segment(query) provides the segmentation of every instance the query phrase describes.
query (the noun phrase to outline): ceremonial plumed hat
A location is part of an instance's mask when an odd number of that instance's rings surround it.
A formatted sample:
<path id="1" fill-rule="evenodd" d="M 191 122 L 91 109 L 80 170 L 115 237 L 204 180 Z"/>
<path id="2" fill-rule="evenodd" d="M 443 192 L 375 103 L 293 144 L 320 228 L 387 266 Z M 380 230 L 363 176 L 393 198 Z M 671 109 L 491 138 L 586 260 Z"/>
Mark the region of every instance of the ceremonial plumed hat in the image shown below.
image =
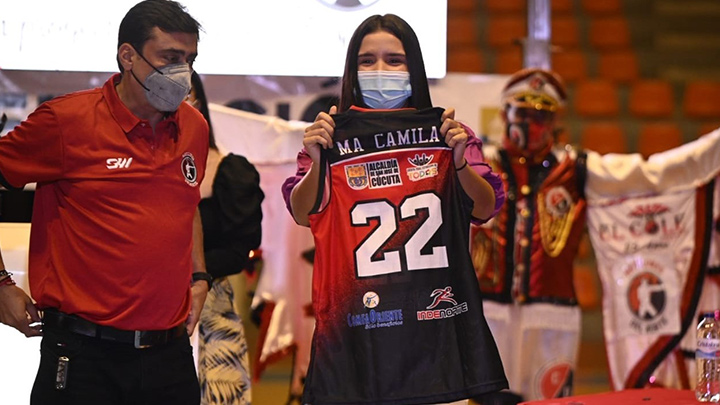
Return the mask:
<path id="1" fill-rule="evenodd" d="M 501 94 L 503 105 L 509 104 L 518 107 L 532 108 L 540 110 L 556 111 L 564 106 L 567 97 L 565 87 L 561 78 L 554 72 L 537 68 L 529 68 L 518 71 L 510 77 Z"/>

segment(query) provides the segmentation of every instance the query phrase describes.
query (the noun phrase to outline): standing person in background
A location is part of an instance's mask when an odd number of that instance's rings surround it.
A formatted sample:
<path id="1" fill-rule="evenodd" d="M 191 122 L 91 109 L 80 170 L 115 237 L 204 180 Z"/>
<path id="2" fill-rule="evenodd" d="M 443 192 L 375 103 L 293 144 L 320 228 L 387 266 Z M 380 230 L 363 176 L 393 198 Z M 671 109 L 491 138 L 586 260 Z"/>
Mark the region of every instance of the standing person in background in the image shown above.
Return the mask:
<path id="1" fill-rule="evenodd" d="M 259 247 L 261 241 L 262 201 L 265 195 L 260 188 L 260 179 L 256 168 L 244 157 L 232 154 L 223 156 L 216 145 L 205 92 L 200 76 L 193 71 L 192 80 L 193 88 L 188 101 L 201 112 L 208 122 L 210 147 L 208 154 L 205 180 L 200 186 L 201 198 L 199 207 L 204 239 L 204 252 L 207 271 L 214 279 L 200 318 L 198 371 L 201 391 L 201 405 L 245 405 L 251 403 L 251 378 L 247 342 L 242 321 L 234 306 L 234 292 L 228 276 L 251 269 L 250 251 Z"/>
<path id="2" fill-rule="evenodd" d="M 573 150 L 553 148 L 558 113 L 566 100 L 565 88 L 560 78 L 552 72 L 539 69 L 527 69 L 513 74 L 502 91 L 502 117 L 506 130 L 500 147 L 485 146 L 484 153 L 495 170 L 501 173 L 507 197 L 506 203 L 496 217 L 482 227 L 475 228 L 472 246 L 473 258 L 483 296 L 488 322 L 496 338 L 510 384 L 510 390 L 495 394 L 494 399 L 484 398 L 486 403 L 512 404 L 525 400 L 543 399 L 550 392 L 550 397 L 572 395 L 572 376 L 576 369 L 580 332 L 580 312 L 573 284 L 573 264 L 585 225 L 585 157 Z"/>
<path id="3" fill-rule="evenodd" d="M 306 131 L 298 161 L 298 174 L 285 182 L 283 190 L 289 207 L 297 223 L 312 227 L 316 248 L 313 282 L 313 303 L 316 325 L 303 403 L 379 403 L 418 404 L 455 401 L 508 387 L 497 350 L 483 317 L 481 301 L 468 251 L 470 217 L 489 220 L 504 202 L 499 180 L 481 160 L 480 142 L 454 119 L 454 110 L 433 109 L 421 52 L 414 30 L 401 18 L 390 14 L 370 16 L 355 30 L 348 47 L 339 111 L 333 106 L 328 114 L 322 112 Z M 396 132 L 400 140 L 412 126 L 422 140 L 390 142 Z M 425 316 L 454 313 L 425 322 Z M 378 147 L 377 139 L 387 134 L 388 138 Z"/>
<path id="4" fill-rule="evenodd" d="M 603 326 L 612 389 L 637 388 L 652 385 L 681 388 L 681 381 L 688 379 L 686 364 L 677 361 L 682 335 L 693 336 L 695 313 L 702 289 L 716 283 L 702 283 L 707 251 L 712 206 L 705 199 L 720 166 L 720 130 L 692 142 L 645 159 L 638 154 L 599 154 L 593 151 L 579 151 L 569 146 L 557 147 L 553 136 L 567 96 L 561 78 L 552 71 L 534 68 L 520 70 L 510 77 L 502 92 L 502 117 L 506 130 L 501 146 L 486 145 L 484 152 L 494 169 L 501 173 L 508 199 L 500 213 L 492 221 L 473 229 L 472 252 L 489 325 L 496 338 L 511 389 L 483 398 L 483 404 L 510 404 L 572 395 L 580 342 L 581 312 L 574 287 L 573 266 L 587 221 L 603 289 Z M 644 285 L 647 293 L 662 296 L 662 308 L 648 308 L 637 302 Z M 718 307 L 717 300 L 705 295 L 705 310 Z M 660 230 L 656 223 L 671 224 Z"/>
<path id="5" fill-rule="evenodd" d="M 0 184 L 16 189 L 37 182 L 29 248 L 29 279 L 32 299 L 13 283 L 10 270 L 0 266 L 0 321 L 29 336 L 42 335 L 40 365 L 31 396 L 32 405 L 139 404 L 198 405 L 199 389 L 189 336 L 196 327 L 209 286 L 204 266 L 198 205 L 208 148 L 208 126 L 200 113 L 184 102 L 190 90 L 192 65 L 196 57 L 200 24 L 176 1 L 146 0 L 132 7 L 121 21 L 118 38 L 117 61 L 122 73 L 112 76 L 102 88 L 65 95 L 42 104 L 27 119 L 0 140 Z"/>

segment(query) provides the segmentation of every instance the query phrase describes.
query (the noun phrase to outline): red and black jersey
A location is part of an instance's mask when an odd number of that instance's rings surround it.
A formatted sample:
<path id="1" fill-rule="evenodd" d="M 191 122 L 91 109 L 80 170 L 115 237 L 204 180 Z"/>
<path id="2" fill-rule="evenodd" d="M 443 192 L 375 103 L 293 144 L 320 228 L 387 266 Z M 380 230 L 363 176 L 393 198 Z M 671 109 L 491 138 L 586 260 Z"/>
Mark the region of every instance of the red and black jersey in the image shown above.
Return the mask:
<path id="1" fill-rule="evenodd" d="M 452 153 L 440 133 L 442 109 L 362 111 L 352 110 L 335 115 L 334 147 L 324 151 L 320 187 L 315 208 L 309 217 L 316 247 L 313 281 L 313 302 L 316 324 L 303 402 L 311 404 L 419 404 L 455 401 L 506 388 L 507 383 L 498 352 L 483 315 L 480 293 L 469 253 L 469 225 L 473 202 L 462 189 L 454 169 Z"/>

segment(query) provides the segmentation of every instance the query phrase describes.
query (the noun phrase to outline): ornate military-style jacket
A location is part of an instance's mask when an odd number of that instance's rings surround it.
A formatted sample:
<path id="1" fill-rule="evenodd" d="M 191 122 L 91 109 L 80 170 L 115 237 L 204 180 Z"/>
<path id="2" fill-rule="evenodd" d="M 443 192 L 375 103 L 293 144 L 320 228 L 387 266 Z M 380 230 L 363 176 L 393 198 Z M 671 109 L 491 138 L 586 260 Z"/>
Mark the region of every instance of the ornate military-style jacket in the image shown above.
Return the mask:
<path id="1" fill-rule="evenodd" d="M 499 213 L 489 222 L 481 226 L 473 226 L 471 249 L 475 268 L 484 299 L 505 303 L 515 302 L 522 304 L 541 302 L 563 305 L 577 305 L 573 282 L 573 262 L 576 256 L 585 224 L 586 205 L 584 195 L 585 172 L 585 155 L 569 147 L 553 149 L 533 159 L 510 155 L 508 151 L 487 145 L 484 150 L 486 159 L 502 177 L 507 197 L 505 204 Z"/>

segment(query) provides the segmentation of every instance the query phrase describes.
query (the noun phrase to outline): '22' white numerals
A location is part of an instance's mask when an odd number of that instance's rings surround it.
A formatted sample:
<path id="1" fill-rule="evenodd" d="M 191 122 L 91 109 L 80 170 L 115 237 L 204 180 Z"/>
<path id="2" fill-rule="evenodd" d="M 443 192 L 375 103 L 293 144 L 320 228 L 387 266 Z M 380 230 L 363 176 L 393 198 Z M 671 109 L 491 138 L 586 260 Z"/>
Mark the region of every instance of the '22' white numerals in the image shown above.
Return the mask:
<path id="1" fill-rule="evenodd" d="M 368 226 L 370 217 L 379 219 L 379 226 L 355 249 L 355 255 L 358 277 L 368 277 L 393 273 L 401 272 L 401 260 L 399 251 L 384 252 L 383 260 L 371 261 L 372 256 L 378 251 L 397 230 L 396 209 L 393 205 L 386 201 L 358 203 L 351 211 L 352 224 L 358 226 Z M 408 198 L 401 203 L 399 209 L 400 220 L 408 219 L 416 216 L 418 211 L 422 209 L 428 209 L 428 218 L 406 242 L 404 251 L 408 270 L 443 268 L 448 266 L 447 250 L 445 246 L 434 246 L 431 254 L 421 254 L 421 250 L 442 225 L 441 200 L 437 195 L 430 193 L 425 193 Z"/>

